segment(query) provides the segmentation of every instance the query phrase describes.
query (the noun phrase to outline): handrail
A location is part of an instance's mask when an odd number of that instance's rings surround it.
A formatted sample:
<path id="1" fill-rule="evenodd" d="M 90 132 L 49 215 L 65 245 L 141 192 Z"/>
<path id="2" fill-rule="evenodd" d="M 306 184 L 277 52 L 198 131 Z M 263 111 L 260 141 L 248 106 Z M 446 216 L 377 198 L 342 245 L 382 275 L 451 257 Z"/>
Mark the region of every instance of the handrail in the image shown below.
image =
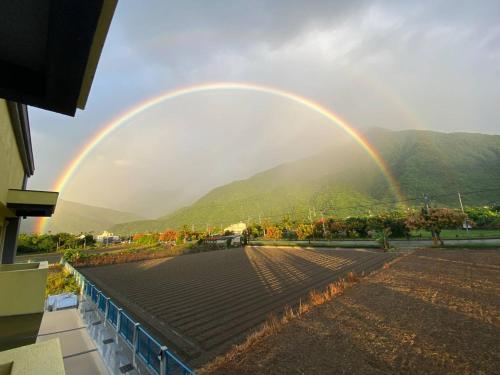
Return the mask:
<path id="1" fill-rule="evenodd" d="M 189 375 L 196 375 L 194 371 L 185 364 L 167 347 L 161 344 L 149 334 L 145 328 L 131 318 L 130 315 L 89 281 L 70 264 L 64 260 L 60 262 L 66 270 L 74 276 L 80 288 L 80 294 L 88 298 L 104 316 L 105 321 L 109 322 L 111 326 L 125 341 L 133 350 L 134 355 L 154 374 L 159 375 L 172 375 L 176 374 Z"/>

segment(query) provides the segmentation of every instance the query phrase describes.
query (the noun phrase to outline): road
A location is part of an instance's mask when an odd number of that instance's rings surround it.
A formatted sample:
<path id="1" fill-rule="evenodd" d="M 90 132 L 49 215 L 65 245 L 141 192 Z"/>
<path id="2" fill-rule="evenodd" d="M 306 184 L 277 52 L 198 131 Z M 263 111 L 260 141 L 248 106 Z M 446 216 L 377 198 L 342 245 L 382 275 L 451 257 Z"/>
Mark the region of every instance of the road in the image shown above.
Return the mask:
<path id="1" fill-rule="evenodd" d="M 258 245 L 267 245 L 272 246 L 276 245 L 280 246 L 285 245 L 295 245 L 307 247 L 309 246 L 320 247 L 361 247 L 359 248 L 377 246 L 377 242 L 374 240 L 352 240 L 330 241 L 286 241 L 251 241 L 251 244 Z M 489 238 L 487 239 L 444 239 L 445 246 L 447 245 L 488 244 L 486 245 L 497 244 L 500 246 L 500 238 Z M 432 239 L 410 240 L 397 240 L 390 240 L 391 245 L 397 248 L 409 248 L 432 247 Z"/>

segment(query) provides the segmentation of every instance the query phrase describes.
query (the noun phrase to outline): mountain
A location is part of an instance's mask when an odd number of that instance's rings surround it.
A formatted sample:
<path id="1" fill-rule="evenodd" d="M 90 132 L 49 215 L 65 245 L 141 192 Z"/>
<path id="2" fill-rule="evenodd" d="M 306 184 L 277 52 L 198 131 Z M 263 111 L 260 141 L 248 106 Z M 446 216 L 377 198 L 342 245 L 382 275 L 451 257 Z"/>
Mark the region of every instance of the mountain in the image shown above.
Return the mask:
<path id="1" fill-rule="evenodd" d="M 403 206 L 397 203 L 389 184 L 377 165 L 359 145 L 353 142 L 320 153 L 308 158 L 284 164 L 240 181 L 236 181 L 212 190 L 193 204 L 154 220 L 137 221 L 115 225 L 111 229 L 119 234 L 140 231 L 156 231 L 188 225 L 203 229 L 208 225 L 218 227 L 242 220 L 258 221 L 259 217 L 277 221 L 287 213 L 296 218 L 320 217 L 326 215 L 346 216 L 380 211 Z M 407 206 L 422 206 L 424 193 L 429 195 L 432 205 L 458 206 L 458 191 L 463 192 L 464 205 L 481 205 L 493 201 L 500 202 L 500 136 L 470 133 L 443 133 L 419 130 L 393 131 L 373 128 L 367 135 L 369 142 L 377 148 L 399 184 Z"/>
<path id="2" fill-rule="evenodd" d="M 76 233 L 85 232 L 100 232 L 120 223 L 134 221 L 142 219 L 140 216 L 130 213 L 99 207 L 92 206 L 70 201 L 63 200 L 59 199 L 57 204 L 55 213 L 49 221 L 47 229 L 53 233 L 62 232 Z M 23 220 L 21 228 L 21 232 L 33 232 L 35 223 L 34 220 Z"/>

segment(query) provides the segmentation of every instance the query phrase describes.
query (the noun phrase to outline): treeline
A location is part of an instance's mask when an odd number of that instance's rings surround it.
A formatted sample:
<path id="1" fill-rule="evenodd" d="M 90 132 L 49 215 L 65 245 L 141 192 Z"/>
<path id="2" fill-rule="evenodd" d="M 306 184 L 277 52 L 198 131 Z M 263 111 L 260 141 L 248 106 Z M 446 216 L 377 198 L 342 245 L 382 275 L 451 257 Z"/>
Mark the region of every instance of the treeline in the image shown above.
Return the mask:
<path id="1" fill-rule="evenodd" d="M 18 238 L 17 252 L 20 253 L 47 252 L 76 248 L 90 247 L 95 245 L 95 241 L 92 234 L 80 234 L 76 235 L 68 233 L 46 234 L 29 234 L 21 233 Z"/>
<path id="2" fill-rule="evenodd" d="M 245 235 L 251 239 L 284 240 L 320 240 L 373 238 L 377 240 L 382 247 L 389 247 L 388 241 L 392 238 L 410 238 L 411 231 L 424 230 L 430 232 L 435 243 L 443 243 L 440 234 L 443 229 L 462 229 L 466 223 L 470 227 L 481 229 L 500 229 L 500 207 L 479 207 L 467 209 L 464 214 L 458 210 L 446 208 L 423 208 L 419 210 L 396 211 L 371 215 L 342 218 L 334 217 L 326 217 L 318 220 L 307 222 L 295 220 L 286 214 L 279 222 L 264 220 L 259 223 L 249 223 Z M 200 240 L 212 234 L 232 234 L 230 233 L 218 233 L 212 228 L 202 232 L 190 231 L 186 225 L 182 230 L 176 231 L 169 228 L 162 233 L 143 233 L 134 235 L 133 240 L 138 243 L 149 244 L 160 242 L 181 243 L 187 241 Z"/>
<path id="3" fill-rule="evenodd" d="M 311 240 L 320 239 L 325 240 L 342 239 L 373 238 L 378 240 L 383 247 L 388 247 L 389 238 L 410 238 L 411 231 L 424 230 L 430 232 L 434 242 L 442 244 L 441 233 L 442 229 L 462 229 L 464 225 L 481 229 L 500 229 L 500 207 L 480 207 L 467 209 L 464 214 L 458 210 L 446 208 L 424 208 L 416 210 L 382 213 L 381 214 L 343 218 L 328 217 L 312 222 L 300 222 L 291 220 L 289 216 L 285 216 L 279 223 L 264 222 L 260 224 L 251 224 L 248 228 L 248 233 L 251 238 L 262 238 L 272 240 Z"/>
<path id="4" fill-rule="evenodd" d="M 370 238 L 378 240 L 383 247 L 387 247 L 390 238 L 409 238 L 412 231 L 419 230 L 425 230 L 430 232 L 435 243 L 442 243 L 440 234 L 443 229 L 455 229 L 462 228 L 466 221 L 469 226 L 479 229 L 500 229 L 500 206 L 467 208 L 464 214 L 459 210 L 444 208 L 434 208 L 404 211 L 395 211 L 370 215 L 343 218 L 333 217 L 326 217 L 313 221 L 307 221 L 297 220 L 287 215 L 277 222 L 263 220 L 259 223 L 249 223 L 244 235 L 252 239 L 261 238 L 271 240 L 321 240 Z M 80 234 L 59 233 L 55 234 L 20 234 L 18 241 L 18 253 L 39 252 L 46 252 L 95 246 L 96 242 L 91 234 Z M 232 234 L 230 233 L 219 233 L 215 227 L 208 227 L 206 231 L 191 231 L 186 224 L 180 230 L 168 229 L 160 233 L 137 233 L 132 236 L 132 242 L 142 245 L 152 245 L 160 243 L 175 244 L 202 240 L 214 234 Z"/>
<path id="5" fill-rule="evenodd" d="M 167 229 L 163 232 L 159 233 L 137 233 L 132 236 L 132 241 L 138 244 L 149 245 L 154 244 L 160 242 L 172 244 L 179 244 L 192 241 L 198 241 L 203 239 L 210 235 L 210 232 L 200 231 L 195 231 L 189 230 L 188 226 L 183 226 L 182 230 Z"/>

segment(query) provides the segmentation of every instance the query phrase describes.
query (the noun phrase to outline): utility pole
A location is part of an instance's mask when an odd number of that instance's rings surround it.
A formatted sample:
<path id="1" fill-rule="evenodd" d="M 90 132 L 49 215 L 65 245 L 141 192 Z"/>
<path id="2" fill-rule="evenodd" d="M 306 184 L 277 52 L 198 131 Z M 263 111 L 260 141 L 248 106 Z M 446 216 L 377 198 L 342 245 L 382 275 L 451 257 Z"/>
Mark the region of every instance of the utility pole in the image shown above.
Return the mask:
<path id="1" fill-rule="evenodd" d="M 458 192 L 458 196 L 461 209 L 462 213 L 465 215 L 464 209 L 462 201 L 460 192 Z M 468 234 L 468 224 L 467 217 L 465 217 L 465 223 L 466 231 Z"/>
<path id="2" fill-rule="evenodd" d="M 428 194 L 424 194 L 424 201 L 426 209 L 426 212 L 428 215 L 429 211 L 429 199 L 430 201 Z"/>
<path id="3" fill-rule="evenodd" d="M 424 196 L 424 200 L 426 215 L 429 215 L 429 201 L 430 201 L 429 197 L 427 193 L 425 193 Z M 437 242 L 437 238 L 436 233 L 432 230 L 431 229 L 431 234 L 433 241 L 433 243 L 435 243 Z"/>
<path id="4" fill-rule="evenodd" d="M 325 238 L 326 236 L 325 224 L 323 212 L 321 212 L 322 216 L 321 220 L 322 220 L 323 237 L 323 239 L 327 239 Z"/>

